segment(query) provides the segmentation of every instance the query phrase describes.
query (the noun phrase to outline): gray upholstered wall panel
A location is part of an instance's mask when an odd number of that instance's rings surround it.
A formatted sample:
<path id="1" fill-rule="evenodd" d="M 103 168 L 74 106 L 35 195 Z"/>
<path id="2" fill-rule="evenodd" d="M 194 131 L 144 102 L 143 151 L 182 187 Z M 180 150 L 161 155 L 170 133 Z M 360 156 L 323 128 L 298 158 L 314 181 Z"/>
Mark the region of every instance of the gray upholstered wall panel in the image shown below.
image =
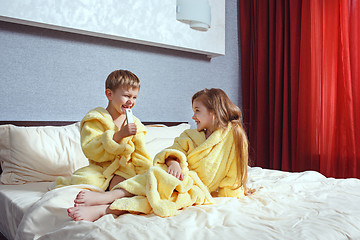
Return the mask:
<path id="1" fill-rule="evenodd" d="M 0 22 L 0 84 L 0 120 L 81 120 L 85 113 L 93 107 L 100 106 L 106 107 L 107 102 L 104 92 L 104 82 L 108 74 L 115 69 L 127 69 L 132 71 L 140 77 L 142 84 L 139 98 L 133 113 L 144 121 L 192 121 L 191 96 L 197 91 L 204 88 L 219 87 L 225 90 L 233 101 L 240 105 L 241 94 L 237 6 L 237 1 L 226 1 L 226 55 L 210 59 L 202 55 L 106 39 L 3 22 Z"/>

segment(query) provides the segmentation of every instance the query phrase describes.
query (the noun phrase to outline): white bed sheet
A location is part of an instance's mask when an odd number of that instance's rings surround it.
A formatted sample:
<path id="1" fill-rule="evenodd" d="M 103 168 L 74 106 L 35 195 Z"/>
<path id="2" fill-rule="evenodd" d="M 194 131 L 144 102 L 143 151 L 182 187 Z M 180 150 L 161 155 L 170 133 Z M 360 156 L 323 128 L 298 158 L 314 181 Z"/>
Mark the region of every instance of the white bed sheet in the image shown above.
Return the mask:
<path id="1" fill-rule="evenodd" d="M 0 230 L 3 234 L 6 237 L 10 240 L 15 238 L 17 228 L 25 212 L 47 192 L 49 187 L 52 183 L 48 182 L 44 182 L 30 183 L 22 185 L 5 185 L 0 182 Z"/>
<path id="2" fill-rule="evenodd" d="M 293 173 L 257 168 L 250 168 L 249 173 L 249 186 L 258 190 L 251 196 L 238 199 L 230 198 L 217 198 L 214 205 L 194 206 L 184 209 L 179 215 L 167 218 L 162 218 L 153 214 L 145 215 L 125 214 L 115 219 L 112 215 L 107 215 L 94 222 L 74 222 L 67 216 L 66 209 L 73 205 L 73 200 L 82 186 L 72 186 L 58 189 L 46 193 L 24 216 L 18 228 L 16 239 L 145 239 L 292 239 L 323 239 L 327 240 L 352 239 L 360 239 L 360 179 L 339 179 L 327 178 L 316 172 L 312 171 Z"/>

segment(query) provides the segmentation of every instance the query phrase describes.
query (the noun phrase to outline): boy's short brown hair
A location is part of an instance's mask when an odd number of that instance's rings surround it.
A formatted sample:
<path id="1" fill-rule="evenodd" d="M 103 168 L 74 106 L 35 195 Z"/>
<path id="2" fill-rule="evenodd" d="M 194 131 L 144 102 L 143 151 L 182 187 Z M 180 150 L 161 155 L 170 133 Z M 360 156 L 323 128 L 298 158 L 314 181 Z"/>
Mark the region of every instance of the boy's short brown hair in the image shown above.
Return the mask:
<path id="1" fill-rule="evenodd" d="M 112 72 L 108 75 L 108 76 L 105 83 L 105 88 L 114 91 L 118 88 L 126 86 L 124 87 L 136 88 L 140 89 L 140 81 L 138 77 L 133 73 L 127 70 L 116 70 Z"/>

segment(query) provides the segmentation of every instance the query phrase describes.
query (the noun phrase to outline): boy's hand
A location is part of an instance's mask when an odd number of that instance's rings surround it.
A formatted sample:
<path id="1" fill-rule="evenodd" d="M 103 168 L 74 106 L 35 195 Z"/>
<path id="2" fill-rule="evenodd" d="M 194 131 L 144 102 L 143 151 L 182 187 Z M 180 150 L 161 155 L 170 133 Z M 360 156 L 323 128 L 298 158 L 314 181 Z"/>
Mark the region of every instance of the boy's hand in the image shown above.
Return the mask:
<path id="1" fill-rule="evenodd" d="M 136 135 L 137 131 L 137 128 L 135 123 L 130 123 L 126 125 L 119 131 L 123 131 L 124 137 L 127 137 L 132 135 Z"/>
<path id="2" fill-rule="evenodd" d="M 118 142 L 122 139 L 129 136 L 136 135 L 137 131 L 137 128 L 135 123 L 129 123 L 123 127 L 117 132 L 114 135 L 113 140 L 117 142 Z"/>
<path id="3" fill-rule="evenodd" d="M 166 162 L 168 169 L 167 173 L 168 173 L 174 176 L 180 180 L 183 180 L 183 174 L 181 169 L 180 164 L 177 160 L 169 159 L 167 159 Z"/>

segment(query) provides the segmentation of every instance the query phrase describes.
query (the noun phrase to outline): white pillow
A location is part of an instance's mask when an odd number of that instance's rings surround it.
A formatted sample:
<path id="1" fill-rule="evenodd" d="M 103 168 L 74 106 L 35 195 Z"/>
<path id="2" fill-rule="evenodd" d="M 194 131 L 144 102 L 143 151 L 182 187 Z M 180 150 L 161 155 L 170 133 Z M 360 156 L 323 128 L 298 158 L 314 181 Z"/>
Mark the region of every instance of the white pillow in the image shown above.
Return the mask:
<path id="1" fill-rule="evenodd" d="M 169 127 L 164 125 L 148 125 L 146 126 L 147 130 L 147 135 L 146 133 L 145 139 L 147 147 L 147 149 L 151 157 L 154 158 L 155 155 L 165 148 L 170 147 L 173 143 L 175 138 L 179 136 L 182 132 L 190 128 L 190 124 L 183 123 L 178 125 Z"/>
<path id="2" fill-rule="evenodd" d="M 57 176 L 71 176 L 74 171 L 81 167 L 88 165 L 88 161 L 82 151 L 80 143 L 80 134 L 79 130 L 80 122 L 66 126 L 58 127 L 49 126 L 43 127 L 18 127 L 11 125 L 4 125 L 0 126 L 0 161 L 2 169 L 1 182 L 5 184 L 23 184 L 27 182 L 50 181 L 54 181 Z"/>
<path id="3" fill-rule="evenodd" d="M 2 170 L 1 181 L 4 184 L 23 184 L 28 182 L 49 181 L 54 181 L 58 175 L 67 177 L 71 176 L 74 171 L 84 166 L 88 165 L 88 161 L 82 151 L 80 141 L 80 122 L 71 125 L 60 127 L 54 127 L 50 126 L 44 127 L 18 127 L 11 125 L 4 125 L 0 126 L 0 161 Z M 183 131 L 190 128 L 190 125 L 185 123 L 170 127 L 162 125 L 150 125 L 146 126 L 147 132 L 145 139 L 149 153 L 152 158 L 163 149 L 172 145 L 175 138 L 180 135 Z"/>

